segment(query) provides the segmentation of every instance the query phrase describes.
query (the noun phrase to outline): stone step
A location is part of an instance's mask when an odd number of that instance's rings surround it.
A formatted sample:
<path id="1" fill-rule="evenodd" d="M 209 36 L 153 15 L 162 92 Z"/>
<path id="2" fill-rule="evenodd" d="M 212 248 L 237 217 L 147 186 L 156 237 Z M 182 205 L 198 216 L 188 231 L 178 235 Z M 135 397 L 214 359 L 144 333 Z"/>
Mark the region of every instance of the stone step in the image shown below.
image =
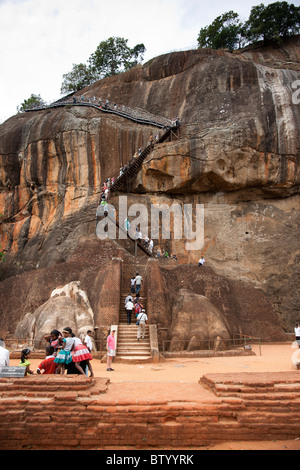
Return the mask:
<path id="1" fill-rule="evenodd" d="M 128 353 L 129 354 L 124 354 L 117 356 L 116 357 L 116 361 L 120 360 L 136 362 L 141 361 L 141 362 L 145 361 L 149 361 L 152 360 L 152 356 L 150 355 L 142 355 L 138 354 Z"/>
<path id="2" fill-rule="evenodd" d="M 118 348 L 118 354 L 120 355 L 125 354 L 129 354 L 150 355 L 151 353 L 151 351 L 149 347 L 147 348 L 131 347 L 121 347 L 123 348 Z"/>
<path id="3" fill-rule="evenodd" d="M 122 322 L 120 319 L 119 324 L 119 325 L 123 327 L 130 326 L 134 326 L 135 330 L 136 328 L 137 330 L 136 319 L 131 319 L 131 323 L 127 324 L 127 316 L 125 321 L 125 318 Z"/>
<path id="4" fill-rule="evenodd" d="M 118 339 L 117 340 L 119 345 L 120 342 L 124 343 L 125 342 L 132 342 L 136 341 L 137 337 L 137 330 L 136 332 L 129 335 L 123 335 L 125 334 L 118 335 Z M 145 339 L 149 340 L 149 333 L 145 334 Z"/>
<path id="5" fill-rule="evenodd" d="M 136 338 L 138 330 L 138 326 L 135 325 L 135 322 L 132 322 L 132 323 L 128 325 L 126 324 L 119 324 L 119 330 L 123 327 L 134 327 L 130 330 L 129 330 L 121 332 L 118 333 L 118 339 L 122 338 L 125 339 Z M 145 336 L 149 337 L 149 329 L 148 329 L 146 330 L 145 331 Z"/>
<path id="6" fill-rule="evenodd" d="M 122 342 L 118 341 L 117 344 L 118 351 L 120 348 L 125 349 L 135 348 L 136 349 L 150 349 L 150 345 L 148 340 L 146 339 L 141 339 L 138 341 L 135 337 L 135 341 L 124 341 Z"/>
<path id="7" fill-rule="evenodd" d="M 131 331 L 118 333 L 118 341 L 123 340 L 129 340 L 137 337 L 138 327 L 135 326 L 134 330 Z M 149 338 L 149 330 L 146 330 L 145 333 L 145 337 Z M 118 325 L 120 330 L 120 326 L 124 326 L 122 325 Z M 131 326 L 129 325 L 124 325 L 125 326 Z"/>
<path id="8" fill-rule="evenodd" d="M 117 342 L 118 347 L 122 345 L 122 346 L 126 344 L 135 344 L 137 341 L 137 334 L 133 335 L 135 336 L 126 337 L 124 336 L 120 338 L 119 336 Z M 145 335 L 145 337 L 143 341 L 147 341 L 149 344 L 149 335 Z"/>
<path id="9" fill-rule="evenodd" d="M 118 332 L 117 343 L 116 359 L 128 360 L 132 361 L 136 361 L 151 360 L 151 353 L 149 332 L 149 328 L 146 324 L 145 334 L 145 338 L 138 341 L 137 336 L 138 329 L 135 323 L 128 325 L 119 324 Z"/>

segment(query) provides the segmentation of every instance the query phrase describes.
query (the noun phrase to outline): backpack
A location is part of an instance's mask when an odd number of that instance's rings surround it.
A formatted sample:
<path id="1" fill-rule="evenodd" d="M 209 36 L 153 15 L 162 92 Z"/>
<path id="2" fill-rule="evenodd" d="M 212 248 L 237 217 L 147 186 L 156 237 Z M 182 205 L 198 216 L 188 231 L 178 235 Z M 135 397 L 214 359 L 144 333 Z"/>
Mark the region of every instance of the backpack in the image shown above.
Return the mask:
<path id="1" fill-rule="evenodd" d="M 138 315 L 142 310 L 142 305 L 141 307 L 140 303 L 137 303 L 135 306 L 135 314 Z"/>

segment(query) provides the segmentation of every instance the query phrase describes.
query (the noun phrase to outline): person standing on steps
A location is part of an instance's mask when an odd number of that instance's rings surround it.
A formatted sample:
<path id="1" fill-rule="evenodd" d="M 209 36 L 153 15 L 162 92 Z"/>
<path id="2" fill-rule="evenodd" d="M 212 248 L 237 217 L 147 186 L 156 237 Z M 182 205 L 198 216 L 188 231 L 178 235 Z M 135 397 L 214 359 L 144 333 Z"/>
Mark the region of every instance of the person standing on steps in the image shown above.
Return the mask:
<path id="1" fill-rule="evenodd" d="M 153 245 L 153 241 L 154 240 L 150 239 L 148 247 L 149 252 L 152 253 L 153 251 L 153 247 L 154 243 Z"/>
<path id="2" fill-rule="evenodd" d="M 138 324 L 137 341 L 139 341 L 142 335 L 142 339 L 145 339 L 145 327 L 148 320 L 147 313 L 146 315 L 145 309 L 142 309 L 137 318 Z"/>
<path id="3" fill-rule="evenodd" d="M 135 293 L 135 276 L 132 276 L 131 281 L 131 293 Z"/>
<path id="4" fill-rule="evenodd" d="M 130 300 L 129 299 L 126 303 L 125 307 L 127 315 L 127 323 L 128 325 L 132 323 L 131 322 L 132 311 L 134 307 L 134 305 L 132 301 Z"/>
<path id="5" fill-rule="evenodd" d="M 138 293 L 137 296 L 135 300 L 134 301 L 134 311 L 136 318 L 136 320 L 139 314 L 142 310 L 144 308 L 142 304 L 141 303 L 140 298 Z"/>
<path id="6" fill-rule="evenodd" d="M 136 293 L 140 293 L 141 287 L 143 283 L 142 275 L 141 277 L 137 271 L 135 279 Z"/>
<path id="7" fill-rule="evenodd" d="M 133 298 L 130 294 L 126 297 L 125 302 L 125 304 L 124 305 L 126 309 L 126 305 L 128 301 L 129 301 L 133 302 Z"/>

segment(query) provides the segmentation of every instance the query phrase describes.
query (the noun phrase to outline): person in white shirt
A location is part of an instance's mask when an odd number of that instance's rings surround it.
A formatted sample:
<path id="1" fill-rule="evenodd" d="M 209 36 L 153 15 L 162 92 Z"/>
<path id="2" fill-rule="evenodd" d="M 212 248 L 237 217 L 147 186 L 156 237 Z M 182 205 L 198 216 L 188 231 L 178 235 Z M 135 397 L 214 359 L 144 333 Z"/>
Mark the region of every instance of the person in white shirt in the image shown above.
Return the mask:
<path id="1" fill-rule="evenodd" d="M 133 302 L 133 298 L 130 294 L 126 297 L 125 301 L 125 305 L 124 303 L 125 307 L 126 309 L 126 305 L 128 301 L 129 301 Z"/>
<path id="2" fill-rule="evenodd" d="M 134 306 L 133 302 L 129 300 L 126 304 L 125 307 L 127 315 L 127 324 L 131 324 L 131 321 L 132 311 L 134 307 Z"/>
<path id="3" fill-rule="evenodd" d="M 136 292 L 137 293 L 139 293 L 141 289 L 141 286 L 143 283 L 142 275 L 141 277 L 137 272 L 135 280 Z"/>
<path id="4" fill-rule="evenodd" d="M 2 338 L 0 338 L 0 373 L 4 366 L 9 366 L 9 351 L 5 348 L 5 344 Z"/>
<path id="5" fill-rule="evenodd" d="M 130 283 L 131 281 L 131 293 L 135 293 L 135 276 L 132 277 Z"/>
<path id="6" fill-rule="evenodd" d="M 203 256 L 201 256 L 201 258 L 199 260 L 198 266 L 203 266 L 203 265 L 205 262 L 205 260 Z"/>
<path id="7" fill-rule="evenodd" d="M 295 328 L 294 329 L 296 340 L 298 344 L 298 345 L 300 349 L 300 329 L 299 324 L 296 324 Z"/>
<path id="8" fill-rule="evenodd" d="M 89 352 L 91 352 L 93 347 L 93 344 L 91 339 L 92 333 L 91 329 L 90 331 L 89 329 L 87 332 L 86 338 L 85 336 L 84 343 L 87 348 L 88 348 Z"/>
<path id="9" fill-rule="evenodd" d="M 146 338 L 145 337 L 145 327 L 148 320 L 147 313 L 146 315 L 145 309 L 142 309 L 137 318 L 138 323 L 139 321 L 138 328 L 137 337 L 137 341 L 139 341 L 142 335 L 142 339 Z"/>

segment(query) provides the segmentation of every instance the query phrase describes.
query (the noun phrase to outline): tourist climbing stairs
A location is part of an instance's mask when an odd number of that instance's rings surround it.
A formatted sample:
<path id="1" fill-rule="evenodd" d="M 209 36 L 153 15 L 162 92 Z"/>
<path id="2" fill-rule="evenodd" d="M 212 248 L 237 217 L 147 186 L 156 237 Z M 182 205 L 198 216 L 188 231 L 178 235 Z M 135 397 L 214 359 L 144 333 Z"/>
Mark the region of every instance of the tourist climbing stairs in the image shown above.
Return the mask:
<path id="1" fill-rule="evenodd" d="M 128 181 L 132 176 L 136 175 L 144 161 L 154 148 L 154 144 L 148 144 L 144 149 L 137 158 L 133 158 L 127 165 L 124 169 L 122 174 L 114 177 L 114 182 L 111 187 L 111 192 L 123 190 L 127 191 L 127 185 Z M 176 127 L 168 127 L 162 135 L 158 139 L 157 143 L 162 143 L 167 140 L 170 136 L 174 135 L 175 136 L 177 132 L 178 128 Z"/>
<path id="2" fill-rule="evenodd" d="M 143 244 L 142 242 L 132 237 L 128 231 L 121 225 L 120 226 L 119 222 L 108 213 L 105 216 L 104 206 L 99 205 L 97 209 L 96 214 L 96 235 L 97 233 L 97 225 L 100 220 L 103 219 L 104 216 L 108 218 L 110 221 L 114 223 L 119 231 L 121 231 L 126 234 L 127 239 L 131 241 L 133 244 L 137 243 L 137 249 L 141 250 L 149 257 L 154 257 L 154 254 L 147 249 Z M 117 236 L 117 238 L 120 243 L 121 238 Z"/>
<path id="3" fill-rule="evenodd" d="M 117 343 L 116 360 L 120 362 L 125 362 L 142 363 L 152 360 L 150 344 L 149 327 L 150 326 L 146 325 L 145 338 L 138 341 L 137 338 L 138 327 L 136 324 L 136 317 L 133 311 L 131 318 L 131 324 L 128 324 L 127 319 L 127 314 L 125 308 L 125 300 L 128 295 L 132 295 L 134 300 L 135 294 L 131 294 L 128 286 L 130 286 L 130 274 L 134 268 L 125 265 L 123 269 L 122 284 L 122 291 L 120 301 L 119 323 L 118 328 Z M 141 303 L 146 310 L 146 298 L 142 293 L 140 297 Z"/>

